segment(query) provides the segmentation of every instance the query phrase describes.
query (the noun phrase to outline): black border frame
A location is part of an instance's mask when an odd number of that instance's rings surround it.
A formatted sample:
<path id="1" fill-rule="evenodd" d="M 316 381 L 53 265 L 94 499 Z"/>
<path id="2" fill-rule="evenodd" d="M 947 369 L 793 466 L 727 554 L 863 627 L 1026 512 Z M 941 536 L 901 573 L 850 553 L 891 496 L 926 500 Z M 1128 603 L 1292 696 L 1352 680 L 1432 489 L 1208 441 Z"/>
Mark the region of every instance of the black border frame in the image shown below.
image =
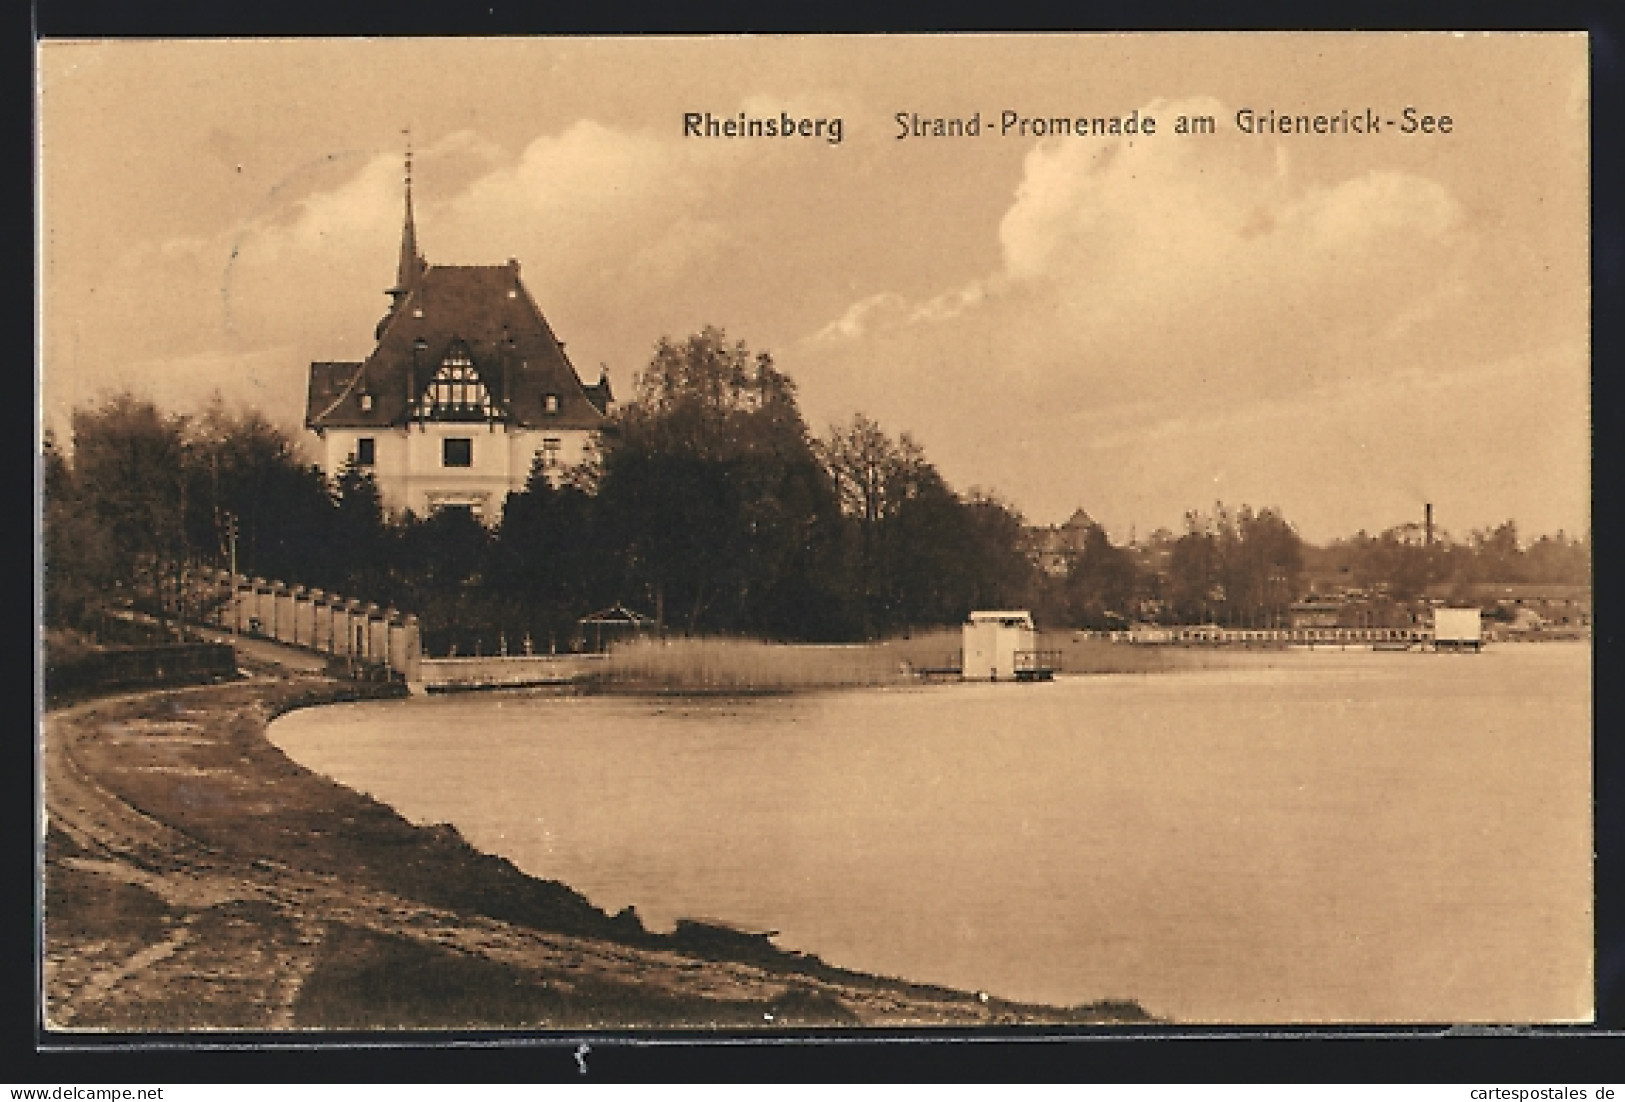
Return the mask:
<path id="1" fill-rule="evenodd" d="M 538 1034 L 118 1035 L 64 1038 L 40 1034 L 35 967 L 14 950 L 6 970 L 19 987 L 6 1002 L 5 1078 L 17 1083 L 471 1083 L 564 1081 L 953 1082 L 1268 1082 L 1459 1083 L 1592 1086 L 1625 1081 L 1625 751 L 1618 706 L 1619 589 L 1600 568 L 1594 591 L 1594 760 L 1597 950 L 1596 1026 L 1524 1029 L 1418 1028 L 991 1030 L 970 1035 L 941 1030 L 866 1032 L 823 1030 L 787 1037 L 702 1032 Z M 1591 40 L 1593 561 L 1612 563 L 1620 545 L 1615 503 L 1625 402 L 1613 371 L 1621 364 L 1621 277 L 1625 272 L 1621 97 L 1625 74 L 1625 15 L 1594 3 L 1395 3 L 1304 6 L 1252 2 L 1203 9 L 1191 4 L 1043 7 L 1008 3 L 993 11 L 911 5 L 885 13 L 827 5 L 721 14 L 692 6 L 613 13 L 585 6 L 541 12 L 516 0 L 415 0 L 228 4 L 215 0 L 33 0 L 29 65 L 39 38 L 587 35 L 1210 30 L 1584 30 Z M 13 757 L 9 777 L 29 798 L 6 801 L 18 847 L 5 847 L 20 899 L 34 897 L 32 769 Z M 35 945 L 32 916 L 15 904 L 6 910 L 11 946 Z"/>

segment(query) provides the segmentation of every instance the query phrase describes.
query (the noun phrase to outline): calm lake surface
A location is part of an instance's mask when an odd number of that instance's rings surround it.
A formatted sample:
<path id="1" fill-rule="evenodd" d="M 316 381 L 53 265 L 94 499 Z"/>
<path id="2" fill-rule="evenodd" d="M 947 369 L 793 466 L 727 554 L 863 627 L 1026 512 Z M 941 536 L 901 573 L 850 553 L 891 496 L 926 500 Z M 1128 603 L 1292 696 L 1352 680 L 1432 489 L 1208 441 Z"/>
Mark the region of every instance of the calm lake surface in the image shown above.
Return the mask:
<path id="1" fill-rule="evenodd" d="M 1050 685 L 960 684 L 729 700 L 481 694 L 326 707 L 294 713 L 273 724 L 270 737 L 296 761 L 388 803 L 414 822 L 451 822 L 478 848 L 507 856 L 528 873 L 564 881 L 610 912 L 630 904 L 656 930 L 685 915 L 780 931 L 775 941 L 847 967 L 1059 1005 L 1132 997 L 1151 1013 L 1204 1022 L 1588 1020 L 1592 1012 L 1590 648 L 1582 644 L 1505 644 L 1476 655 L 1319 651 L 1243 656 L 1236 668 L 1062 678 Z"/>

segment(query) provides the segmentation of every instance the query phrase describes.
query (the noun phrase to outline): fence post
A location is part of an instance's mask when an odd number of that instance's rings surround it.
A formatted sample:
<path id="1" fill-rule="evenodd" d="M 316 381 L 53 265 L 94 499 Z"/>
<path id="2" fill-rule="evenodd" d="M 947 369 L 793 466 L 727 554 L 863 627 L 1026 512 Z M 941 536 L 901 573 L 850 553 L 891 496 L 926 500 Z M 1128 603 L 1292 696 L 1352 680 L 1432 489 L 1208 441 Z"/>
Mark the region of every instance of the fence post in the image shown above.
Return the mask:
<path id="1" fill-rule="evenodd" d="M 361 607 L 359 602 L 354 599 L 347 599 L 344 604 L 345 618 L 346 654 L 353 664 L 358 657 L 361 641 L 356 622 L 356 617 Z"/>
<path id="2" fill-rule="evenodd" d="M 404 625 L 401 662 L 402 672 L 408 681 L 420 681 L 420 665 L 422 654 L 419 621 L 415 615 L 409 613 L 404 616 Z"/>
<path id="3" fill-rule="evenodd" d="M 352 639 L 352 657 L 364 661 L 366 637 L 365 624 L 366 618 L 365 605 L 357 599 L 352 599 L 349 603 L 349 617 L 348 622 Z"/>
<path id="4" fill-rule="evenodd" d="M 312 650 L 321 651 L 320 612 L 326 601 L 326 594 L 321 588 L 313 588 L 309 591 L 310 605 L 310 646 Z"/>
<path id="5" fill-rule="evenodd" d="M 303 634 L 306 640 L 306 645 L 314 649 L 317 638 L 317 610 L 314 596 L 317 590 L 307 588 L 303 597 L 303 606 L 298 613 L 303 626 Z"/>
<path id="6" fill-rule="evenodd" d="M 376 627 L 381 618 L 381 610 L 377 604 L 369 602 L 365 605 L 364 614 L 365 624 L 366 658 L 369 663 L 375 662 L 378 650 L 375 639 Z M 387 621 L 385 624 L 387 637 Z"/>
<path id="7" fill-rule="evenodd" d="M 259 621 L 261 631 L 263 631 L 265 618 L 262 607 L 262 596 L 267 585 L 265 579 L 256 576 L 248 581 L 247 588 L 250 599 L 249 621 Z"/>
<path id="8" fill-rule="evenodd" d="M 278 581 L 273 583 L 272 600 L 272 637 L 279 642 L 283 641 L 283 632 L 282 615 L 284 600 L 289 594 L 285 583 Z"/>

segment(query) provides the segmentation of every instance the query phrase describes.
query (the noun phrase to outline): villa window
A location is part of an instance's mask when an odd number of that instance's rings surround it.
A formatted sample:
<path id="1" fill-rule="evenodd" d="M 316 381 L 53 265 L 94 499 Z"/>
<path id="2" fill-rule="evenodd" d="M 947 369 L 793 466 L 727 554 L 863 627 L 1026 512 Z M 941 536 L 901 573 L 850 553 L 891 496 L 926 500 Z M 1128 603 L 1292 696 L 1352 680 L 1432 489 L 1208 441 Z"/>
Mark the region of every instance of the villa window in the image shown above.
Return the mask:
<path id="1" fill-rule="evenodd" d="M 355 459 L 357 466 L 369 467 L 375 465 L 375 438 L 361 438 L 357 440 Z"/>
<path id="2" fill-rule="evenodd" d="M 472 467 L 472 438 L 448 438 L 443 439 L 443 467 Z"/>
<path id="3" fill-rule="evenodd" d="M 549 437 L 543 439 L 541 454 L 544 467 L 551 469 L 561 466 L 562 441 L 558 438 Z"/>

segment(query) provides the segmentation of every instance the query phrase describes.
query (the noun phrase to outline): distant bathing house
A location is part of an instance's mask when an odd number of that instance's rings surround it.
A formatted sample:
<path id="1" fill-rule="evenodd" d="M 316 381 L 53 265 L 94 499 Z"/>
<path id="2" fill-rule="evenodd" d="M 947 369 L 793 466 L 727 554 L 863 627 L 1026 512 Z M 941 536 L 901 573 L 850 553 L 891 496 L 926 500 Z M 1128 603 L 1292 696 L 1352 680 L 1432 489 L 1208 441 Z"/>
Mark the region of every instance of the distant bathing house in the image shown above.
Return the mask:
<path id="1" fill-rule="evenodd" d="M 375 329 L 376 347 L 364 361 L 311 363 L 305 424 L 320 438 L 319 463 L 331 477 L 350 461 L 373 474 L 386 508 L 426 515 L 444 507 L 465 507 L 488 525 L 498 523 L 507 493 L 524 488 L 534 463 L 540 462 L 554 480 L 593 453 L 614 401 L 605 374 L 593 385 L 584 384 L 521 278 L 517 259 L 495 266 L 430 266 L 419 252 L 413 216 L 410 153 L 406 162 L 405 215 L 397 275 L 388 311 Z"/>

